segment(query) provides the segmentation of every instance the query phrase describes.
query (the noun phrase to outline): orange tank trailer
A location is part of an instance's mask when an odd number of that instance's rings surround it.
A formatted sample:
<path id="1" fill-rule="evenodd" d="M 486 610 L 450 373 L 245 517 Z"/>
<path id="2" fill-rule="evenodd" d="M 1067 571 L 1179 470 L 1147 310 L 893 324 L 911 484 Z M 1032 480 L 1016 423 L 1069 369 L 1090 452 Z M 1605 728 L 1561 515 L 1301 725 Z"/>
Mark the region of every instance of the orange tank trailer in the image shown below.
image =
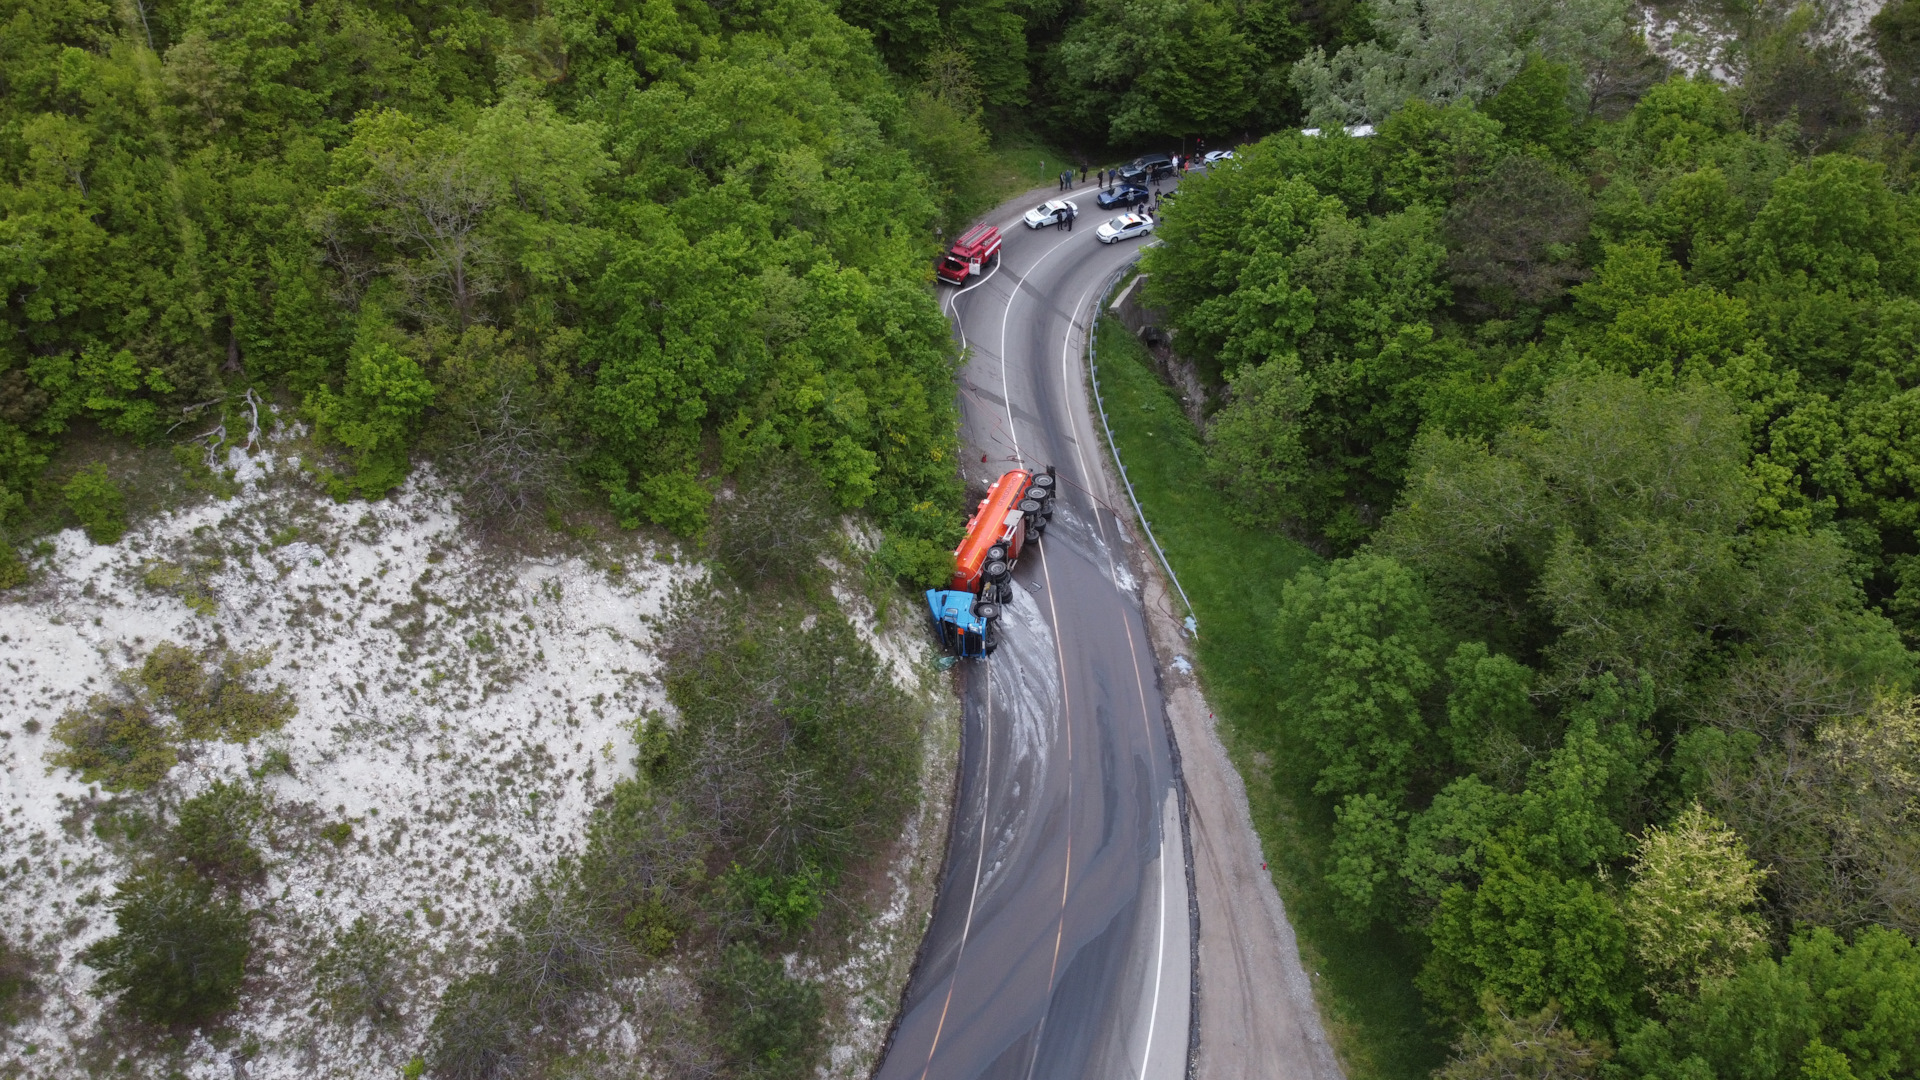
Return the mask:
<path id="1" fill-rule="evenodd" d="M 1034 473 L 1018 468 L 1008 472 L 994 482 L 967 525 L 966 536 L 955 552 L 955 569 L 949 589 L 979 594 L 987 551 L 996 544 L 1006 542 L 1009 562 L 1018 559 L 1026 537 L 1024 517 L 1017 509 L 1032 483 Z"/>

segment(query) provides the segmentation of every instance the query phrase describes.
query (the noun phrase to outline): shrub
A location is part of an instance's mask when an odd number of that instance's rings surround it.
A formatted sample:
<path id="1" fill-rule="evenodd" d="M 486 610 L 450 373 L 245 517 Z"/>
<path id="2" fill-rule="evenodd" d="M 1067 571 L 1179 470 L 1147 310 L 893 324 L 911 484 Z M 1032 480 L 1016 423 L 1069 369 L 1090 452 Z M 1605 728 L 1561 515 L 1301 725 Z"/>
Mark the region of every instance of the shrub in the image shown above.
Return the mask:
<path id="1" fill-rule="evenodd" d="M 334 1021 L 347 1025 L 364 1019 L 379 1027 L 398 1021 L 406 959 L 402 952 L 403 940 L 361 915 L 347 930 L 336 932 L 334 944 L 315 966 L 315 992 Z"/>
<path id="2" fill-rule="evenodd" d="M 195 653 L 177 644 L 162 642 L 139 667 L 118 673 L 113 691 L 93 697 L 84 708 L 71 710 L 57 722 L 52 736 L 63 748 L 48 755 L 53 764 L 78 770 L 86 782 L 99 784 L 111 791 L 143 789 L 160 780 L 177 760 L 176 743 L 182 739 L 214 739 L 243 742 L 282 726 L 297 710 L 284 686 L 256 689 L 249 674 L 265 663 L 265 654 Z M 156 712 L 171 712 L 178 723 L 166 725 Z"/>
<path id="3" fill-rule="evenodd" d="M 665 682 L 669 698 L 682 714 L 660 783 L 686 804 L 690 822 L 715 844 L 726 863 L 736 861 L 755 873 L 795 874 L 810 866 L 830 876 L 850 858 L 861 858 L 896 831 L 917 794 L 914 766 L 918 725 L 909 700 L 892 682 L 878 658 L 839 612 L 768 600 L 755 602 L 750 618 L 741 595 L 694 591 L 679 597 L 662 633 Z"/>
<path id="4" fill-rule="evenodd" d="M 662 955 L 670 951 L 696 914 L 695 893 L 704 878 L 703 854 L 706 845 L 689 820 L 684 803 L 661 797 L 642 781 L 630 780 L 617 783 L 610 804 L 594 818 L 582 864 L 584 886 L 602 899 L 635 947 L 647 955 Z M 652 724 L 645 729 L 648 736 L 666 731 L 662 725 Z"/>
<path id="5" fill-rule="evenodd" d="M 744 943 L 736 943 L 723 952 L 717 964 L 702 978 L 714 1029 L 718 1033 L 721 1047 L 739 1075 L 764 1080 L 810 1076 L 822 1042 L 824 1009 L 816 986 L 788 977 L 780 961 L 765 957 Z"/>
<path id="6" fill-rule="evenodd" d="M 29 578 L 27 566 L 13 545 L 0 538 L 0 590 L 13 588 L 26 583 Z"/>
<path id="7" fill-rule="evenodd" d="M 51 764 L 77 770 L 85 783 L 97 783 L 109 791 L 143 790 L 162 779 L 178 759 L 169 734 L 145 703 L 121 688 L 112 693 L 93 696 L 85 707 L 67 711 L 54 725 L 51 738 L 61 746 L 47 755 Z"/>
<path id="8" fill-rule="evenodd" d="M 822 909 L 822 879 L 818 871 L 809 866 L 794 874 L 755 874 L 735 864 L 727 874 L 725 883 L 737 906 L 750 912 L 757 922 L 791 938 L 802 935 Z"/>
<path id="9" fill-rule="evenodd" d="M 232 884 L 256 882 L 265 876 L 265 862 L 250 838 L 254 827 L 264 813 L 260 795 L 240 785 L 216 781 L 204 792 L 184 802 L 179 809 L 176 824 L 167 837 L 167 850 L 208 878 Z"/>
<path id="10" fill-rule="evenodd" d="M 63 486 L 62 491 L 65 502 L 90 539 L 97 544 L 113 544 L 123 536 L 126 529 L 124 498 L 119 488 L 108 475 L 104 464 L 95 463 L 80 470 Z"/>
<path id="11" fill-rule="evenodd" d="M 409 463 L 409 448 L 421 416 L 433 397 L 433 388 L 417 362 L 391 345 L 364 334 L 347 361 L 343 390 L 337 393 L 324 384 L 308 395 L 306 404 L 320 434 L 345 449 L 355 471 L 346 478 L 328 472 L 323 475 L 333 495 L 343 502 L 347 497 L 379 498 L 405 479 Z"/>
<path id="12" fill-rule="evenodd" d="M 34 957 L 29 953 L 14 946 L 4 934 L 0 934 L 0 1025 L 10 1025 L 20 1019 L 36 994 L 33 976 L 36 965 Z"/>
<path id="13" fill-rule="evenodd" d="M 611 922 L 596 895 L 581 887 L 573 866 L 567 865 L 551 880 L 539 883 L 532 894 L 516 906 L 510 918 L 510 932 L 499 940 L 494 949 L 494 968 L 501 985 L 520 1009 L 546 1023 L 561 1019 L 583 994 L 599 986 L 627 961 L 631 951 L 608 928 Z"/>
<path id="14" fill-rule="evenodd" d="M 252 673 L 265 665 L 269 657 L 265 652 L 238 654 L 211 650 L 202 656 L 172 642 L 162 642 L 146 657 L 137 679 L 158 706 L 174 713 L 180 722 L 181 734 L 187 738 L 246 742 L 266 732 L 278 729 L 298 711 L 285 687 L 277 685 L 262 689 L 253 687 Z"/>
<path id="15" fill-rule="evenodd" d="M 102 996 L 116 994 L 120 1007 L 149 1022 L 172 1025 L 199 1023 L 230 1009 L 236 1004 L 250 951 L 249 914 L 234 898 L 217 895 L 211 883 L 193 872 L 153 869 L 119 883 L 113 904 L 117 933 L 84 950 L 82 961 L 100 972 L 94 992 Z"/>

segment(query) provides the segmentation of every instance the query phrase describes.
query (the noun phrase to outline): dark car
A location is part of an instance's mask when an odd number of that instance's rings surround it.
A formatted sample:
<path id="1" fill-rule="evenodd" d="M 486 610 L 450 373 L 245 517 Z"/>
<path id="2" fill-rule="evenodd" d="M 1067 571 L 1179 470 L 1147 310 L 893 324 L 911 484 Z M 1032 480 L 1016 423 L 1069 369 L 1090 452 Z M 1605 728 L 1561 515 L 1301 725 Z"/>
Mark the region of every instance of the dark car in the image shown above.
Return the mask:
<path id="1" fill-rule="evenodd" d="M 1135 205 L 1146 202 L 1152 197 L 1145 187 L 1125 185 L 1110 191 L 1103 191 L 1095 198 L 1101 209 L 1110 209 Z"/>
<path id="2" fill-rule="evenodd" d="M 1141 156 L 1119 170 L 1119 179 L 1125 184 L 1144 187 L 1153 181 L 1172 175 L 1176 172 L 1171 159 L 1167 154 Z"/>

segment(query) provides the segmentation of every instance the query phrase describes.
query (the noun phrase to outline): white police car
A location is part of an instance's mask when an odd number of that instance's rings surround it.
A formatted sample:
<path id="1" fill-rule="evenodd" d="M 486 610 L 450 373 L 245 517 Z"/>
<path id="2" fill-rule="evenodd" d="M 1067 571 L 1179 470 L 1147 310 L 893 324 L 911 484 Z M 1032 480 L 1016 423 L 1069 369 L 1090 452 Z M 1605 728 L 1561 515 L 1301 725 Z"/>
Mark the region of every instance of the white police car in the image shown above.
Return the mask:
<path id="1" fill-rule="evenodd" d="M 1051 200 L 1028 212 L 1024 217 L 1024 223 L 1031 229 L 1057 224 L 1070 212 L 1077 213 L 1077 203 L 1069 200 Z"/>
<path id="2" fill-rule="evenodd" d="M 1150 215 L 1143 213 L 1129 213 L 1112 219 L 1098 228 L 1097 235 L 1100 242 L 1104 244 L 1111 244 L 1120 240 L 1129 239 L 1146 235 L 1154 229 L 1154 220 Z"/>

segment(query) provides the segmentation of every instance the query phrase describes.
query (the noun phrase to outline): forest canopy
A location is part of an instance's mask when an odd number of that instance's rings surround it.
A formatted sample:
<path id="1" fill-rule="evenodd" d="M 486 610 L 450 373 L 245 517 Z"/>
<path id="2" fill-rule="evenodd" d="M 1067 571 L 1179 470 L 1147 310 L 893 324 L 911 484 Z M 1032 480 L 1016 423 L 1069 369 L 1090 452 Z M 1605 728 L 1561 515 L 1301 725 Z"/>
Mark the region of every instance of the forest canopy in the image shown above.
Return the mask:
<path id="1" fill-rule="evenodd" d="M 488 505 L 525 510 L 570 481 L 632 523 L 699 532 L 716 483 L 744 463 L 775 453 L 805 464 L 843 508 L 868 507 L 889 530 L 895 567 L 913 574 L 948 542 L 958 508 L 952 375 L 957 357 L 927 283 L 940 229 L 975 209 L 951 181 L 976 169 L 986 141 L 968 97 L 890 76 L 864 34 L 817 0 L 728 5 L 573 4 L 537 16 L 473 4 L 413 6 L 338 0 L 130 6 L 59 1 L 11 5 L 0 53 L 0 271 L 9 334 L 0 349 L 0 510 L 12 516 L 37 497 L 44 468 L 76 425 L 148 444 L 237 429 L 260 400 L 280 400 L 332 453 L 323 477 L 338 496 L 380 497 L 422 456 L 444 457 Z"/>
<path id="2" fill-rule="evenodd" d="M 1310 793 L 1328 835 L 1323 877 L 1349 927 L 1395 926 L 1419 943 L 1421 997 L 1443 1030 L 1465 1031 L 1447 1076 L 1905 1076 L 1920 1058 L 1912 818 L 1920 625 L 1920 222 L 1911 150 L 1894 109 L 1838 144 L 1830 127 L 1772 121 L 1763 79 L 1737 90 L 1676 74 L 1616 113 L 1586 107 L 1599 57 L 1531 52 L 1502 85 L 1422 93 L 1334 118 L 1378 119 L 1374 136 L 1274 134 L 1181 188 L 1145 261 L 1147 301 L 1163 307 L 1176 349 L 1216 386 L 1204 427 L 1209 467 L 1243 524 L 1291 535 L 1328 557 L 1290 581 L 1267 650 L 1272 706 L 1252 723 L 1289 784 Z"/>

